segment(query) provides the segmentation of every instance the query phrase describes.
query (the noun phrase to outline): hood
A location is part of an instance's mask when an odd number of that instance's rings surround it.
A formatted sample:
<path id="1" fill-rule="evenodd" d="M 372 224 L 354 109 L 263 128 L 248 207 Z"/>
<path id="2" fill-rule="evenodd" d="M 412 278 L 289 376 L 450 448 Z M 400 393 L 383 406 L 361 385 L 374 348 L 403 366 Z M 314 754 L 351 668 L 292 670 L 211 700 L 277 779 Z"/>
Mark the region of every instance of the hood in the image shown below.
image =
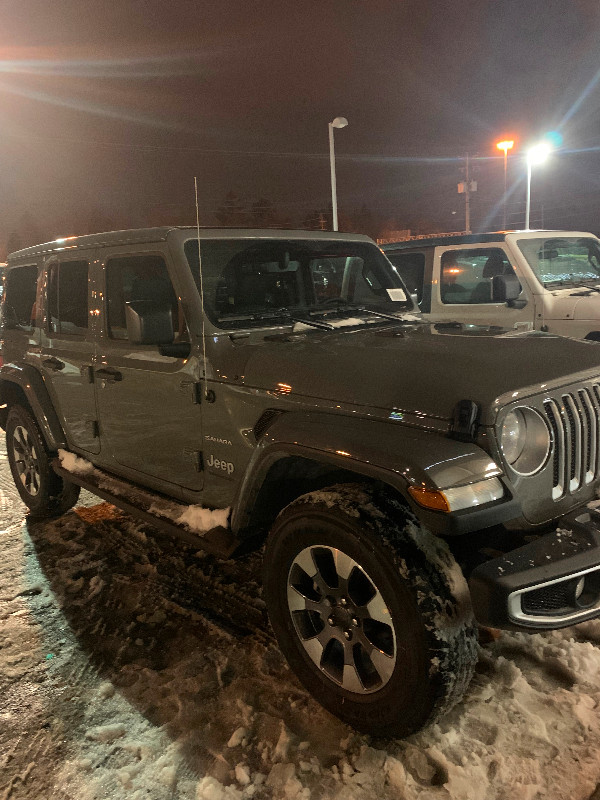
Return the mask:
<path id="1" fill-rule="evenodd" d="M 579 287 L 571 287 L 554 290 L 544 296 L 544 320 L 600 320 L 600 293 L 590 290 L 584 286 Z"/>
<path id="2" fill-rule="evenodd" d="M 370 409 L 396 410 L 449 420 L 456 402 L 469 398 L 480 405 L 482 424 L 493 424 L 498 406 L 518 398 L 537 393 L 554 385 L 566 385 L 584 377 L 600 376 L 600 344 L 534 332 L 519 332 L 464 326 L 419 324 L 372 330 L 359 329 L 340 332 L 313 332 L 300 335 L 284 335 L 268 337 L 258 345 L 247 345 L 243 376 L 244 385 L 286 394 L 290 398 L 311 398 L 359 407 L 368 414 Z"/>

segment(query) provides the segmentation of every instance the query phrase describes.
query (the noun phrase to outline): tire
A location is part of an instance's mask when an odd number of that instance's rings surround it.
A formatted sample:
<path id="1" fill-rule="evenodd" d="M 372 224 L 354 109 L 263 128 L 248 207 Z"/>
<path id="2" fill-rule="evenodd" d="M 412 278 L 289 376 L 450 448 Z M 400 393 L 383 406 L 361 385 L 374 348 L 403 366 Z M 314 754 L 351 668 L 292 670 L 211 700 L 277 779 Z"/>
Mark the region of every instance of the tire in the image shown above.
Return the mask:
<path id="1" fill-rule="evenodd" d="M 381 490 L 355 485 L 340 485 L 301 496 L 282 511 L 269 534 L 265 554 L 265 597 L 270 620 L 282 651 L 299 680 L 326 709 L 359 731 L 380 735 L 407 736 L 442 716 L 463 697 L 477 662 L 477 633 L 465 579 L 445 543 L 419 526 L 412 513 Z"/>
<path id="2" fill-rule="evenodd" d="M 31 517 L 41 519 L 61 515 L 74 506 L 79 497 L 80 487 L 72 483 L 65 481 L 54 472 L 50 464 L 51 457 L 36 422 L 29 412 L 21 406 L 15 405 L 9 410 L 6 426 L 6 438 L 8 459 L 14 482 L 22 499 L 29 509 Z"/>

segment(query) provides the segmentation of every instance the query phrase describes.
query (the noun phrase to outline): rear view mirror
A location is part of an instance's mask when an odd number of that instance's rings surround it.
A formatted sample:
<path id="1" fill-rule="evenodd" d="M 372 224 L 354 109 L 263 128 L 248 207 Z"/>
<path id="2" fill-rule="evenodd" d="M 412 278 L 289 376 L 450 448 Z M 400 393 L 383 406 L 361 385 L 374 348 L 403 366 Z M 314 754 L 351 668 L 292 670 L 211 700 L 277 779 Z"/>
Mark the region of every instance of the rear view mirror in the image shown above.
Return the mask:
<path id="1" fill-rule="evenodd" d="M 171 303 L 148 300 L 129 301 L 125 305 L 126 324 L 129 341 L 133 344 L 163 345 L 172 343 L 174 339 L 173 316 Z"/>

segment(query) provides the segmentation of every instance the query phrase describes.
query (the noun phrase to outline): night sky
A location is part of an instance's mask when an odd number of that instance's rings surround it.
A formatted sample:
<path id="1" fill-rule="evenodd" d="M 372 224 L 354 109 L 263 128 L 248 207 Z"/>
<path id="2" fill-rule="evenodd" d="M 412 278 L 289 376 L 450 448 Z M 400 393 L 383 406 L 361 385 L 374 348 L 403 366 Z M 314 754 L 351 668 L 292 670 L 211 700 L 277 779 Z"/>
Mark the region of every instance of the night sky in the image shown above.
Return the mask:
<path id="1" fill-rule="evenodd" d="M 474 156 L 479 190 L 471 199 L 474 228 L 499 227 L 504 164 L 493 143 L 509 134 L 522 147 L 551 129 L 561 132 L 563 148 L 533 175 L 531 223 L 549 226 L 600 230 L 600 5 L 597 0 L 323 0 L 319 2 L 204 2 L 91 2 L 87 0 L 2 0 L 0 39 L 0 256 L 10 235 L 19 230 L 22 239 L 84 233 L 97 228 L 195 222 L 193 176 L 199 177 L 201 222 L 211 225 L 229 190 L 249 204 L 264 196 L 295 225 L 330 202 L 328 124 L 336 115 L 348 117 L 348 127 L 335 133 L 340 218 L 367 207 L 378 224 L 416 229 L 460 230 L 464 225 L 464 199 L 455 192 L 464 153 Z M 509 226 L 522 227 L 525 189 L 523 157 L 515 150 L 509 161 Z"/>

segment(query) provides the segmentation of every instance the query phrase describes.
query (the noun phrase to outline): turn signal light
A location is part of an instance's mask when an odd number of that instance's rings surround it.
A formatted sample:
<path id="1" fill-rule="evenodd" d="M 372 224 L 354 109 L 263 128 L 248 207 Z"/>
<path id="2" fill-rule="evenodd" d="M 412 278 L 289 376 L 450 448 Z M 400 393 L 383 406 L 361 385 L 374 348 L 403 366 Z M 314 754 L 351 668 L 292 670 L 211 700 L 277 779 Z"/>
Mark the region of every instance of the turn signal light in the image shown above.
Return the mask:
<path id="1" fill-rule="evenodd" d="M 430 490 L 422 487 L 410 486 L 408 489 L 409 493 L 418 504 L 425 508 L 447 512 L 450 512 L 450 507 L 443 493 L 438 491 Z"/>

